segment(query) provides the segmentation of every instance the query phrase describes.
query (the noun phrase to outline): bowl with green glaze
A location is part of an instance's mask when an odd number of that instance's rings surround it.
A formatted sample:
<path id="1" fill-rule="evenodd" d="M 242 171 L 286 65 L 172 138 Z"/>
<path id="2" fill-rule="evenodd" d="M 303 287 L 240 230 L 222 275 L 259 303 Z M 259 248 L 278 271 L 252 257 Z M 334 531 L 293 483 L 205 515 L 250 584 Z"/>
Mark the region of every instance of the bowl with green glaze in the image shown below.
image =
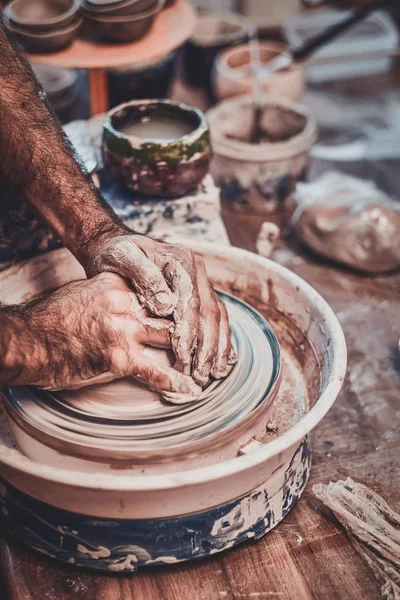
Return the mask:
<path id="1" fill-rule="evenodd" d="M 208 172 L 211 155 L 211 147 L 209 129 L 205 115 L 198 109 L 178 102 L 157 100 L 135 100 L 119 105 L 107 113 L 103 127 L 102 149 L 104 164 L 111 177 L 138 196 L 167 198 L 181 196 L 196 188 Z"/>

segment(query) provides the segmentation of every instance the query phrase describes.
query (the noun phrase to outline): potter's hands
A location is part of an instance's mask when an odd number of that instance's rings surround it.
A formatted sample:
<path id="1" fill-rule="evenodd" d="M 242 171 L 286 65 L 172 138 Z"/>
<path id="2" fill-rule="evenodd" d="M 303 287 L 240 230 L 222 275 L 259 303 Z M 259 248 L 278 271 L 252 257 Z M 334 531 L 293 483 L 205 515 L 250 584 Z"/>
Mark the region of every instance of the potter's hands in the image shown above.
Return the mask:
<path id="1" fill-rule="evenodd" d="M 180 397 L 197 397 L 201 390 L 190 377 L 177 372 L 172 368 L 159 365 L 143 353 L 145 345 L 161 348 L 170 348 L 170 331 L 173 324 L 170 320 L 150 317 L 148 311 L 143 309 L 123 278 L 111 273 L 103 273 L 90 280 L 77 281 L 64 286 L 44 299 L 22 306 L 21 313 L 26 331 L 34 342 L 28 364 L 31 363 L 31 374 L 24 377 L 29 380 L 16 382 L 37 385 L 46 389 L 74 389 L 93 383 L 110 381 L 127 375 L 136 379 L 173 400 L 173 395 L 176 391 Z"/>
<path id="2" fill-rule="evenodd" d="M 85 268 L 89 277 L 103 271 L 113 271 L 132 281 L 135 290 L 142 305 L 147 307 L 152 314 L 163 317 L 173 315 L 175 326 L 171 338 L 172 344 L 177 360 L 177 368 L 188 374 L 200 385 L 205 386 L 211 374 L 214 378 L 222 378 L 228 374 L 230 367 L 237 359 L 231 343 L 231 337 L 226 309 L 214 291 L 207 277 L 203 260 L 195 256 L 193 252 L 184 246 L 162 243 L 134 233 L 124 232 L 126 234 L 96 240 L 88 250 L 88 259 Z"/>

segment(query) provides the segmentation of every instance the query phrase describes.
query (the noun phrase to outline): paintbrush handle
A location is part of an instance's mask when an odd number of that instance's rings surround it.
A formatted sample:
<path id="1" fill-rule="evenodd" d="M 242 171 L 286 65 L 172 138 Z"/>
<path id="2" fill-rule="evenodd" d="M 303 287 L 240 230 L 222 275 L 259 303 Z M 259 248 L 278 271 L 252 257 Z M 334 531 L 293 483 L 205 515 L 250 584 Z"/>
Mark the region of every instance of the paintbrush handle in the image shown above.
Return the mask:
<path id="1" fill-rule="evenodd" d="M 291 50 L 291 54 L 293 62 L 301 61 L 307 58 L 322 46 L 334 39 L 352 26 L 365 18 L 372 12 L 392 3 L 392 0 L 371 0 L 369 3 L 356 10 L 347 18 L 340 22 L 335 24 L 313 37 L 309 39 L 299 48 Z"/>

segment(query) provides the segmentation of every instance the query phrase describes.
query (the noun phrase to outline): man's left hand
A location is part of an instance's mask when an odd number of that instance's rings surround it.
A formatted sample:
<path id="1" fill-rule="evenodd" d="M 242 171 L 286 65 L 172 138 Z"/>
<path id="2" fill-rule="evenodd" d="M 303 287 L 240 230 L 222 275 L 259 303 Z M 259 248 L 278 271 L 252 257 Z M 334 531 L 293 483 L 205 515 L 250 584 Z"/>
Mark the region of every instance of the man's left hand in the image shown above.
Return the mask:
<path id="1" fill-rule="evenodd" d="M 192 376 L 197 383 L 203 386 L 208 382 L 210 375 L 217 379 L 225 377 L 237 358 L 231 342 L 231 336 L 226 308 L 215 292 L 207 276 L 204 261 L 187 247 L 159 242 L 147 237 L 125 230 L 120 234 L 110 234 L 104 237 L 100 236 L 87 250 L 87 259 L 84 266 L 89 277 L 104 271 L 115 272 L 131 281 L 141 304 L 149 309 L 152 314 L 162 317 L 172 315 L 175 323 L 171 341 L 177 360 L 177 368 Z"/>

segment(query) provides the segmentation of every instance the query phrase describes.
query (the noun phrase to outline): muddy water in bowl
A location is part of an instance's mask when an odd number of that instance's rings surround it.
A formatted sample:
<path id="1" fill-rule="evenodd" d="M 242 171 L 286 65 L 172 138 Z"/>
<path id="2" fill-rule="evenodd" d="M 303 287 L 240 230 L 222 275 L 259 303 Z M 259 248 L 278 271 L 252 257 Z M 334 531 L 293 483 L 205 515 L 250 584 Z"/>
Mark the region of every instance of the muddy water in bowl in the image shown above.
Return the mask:
<path id="1" fill-rule="evenodd" d="M 122 133 L 128 136 L 134 136 L 147 141 L 176 141 L 188 134 L 193 130 L 193 127 L 184 121 L 172 121 L 165 118 L 151 119 L 148 117 L 138 122 L 123 124 L 119 129 Z"/>
<path id="2" fill-rule="evenodd" d="M 181 196 L 197 187 L 208 171 L 211 151 L 208 124 L 203 113 L 197 109 L 171 100 L 134 100 L 121 105 L 111 110 L 104 120 L 102 149 L 105 166 L 112 178 L 137 195 L 167 198 Z"/>
<path id="3" fill-rule="evenodd" d="M 301 176 L 307 162 L 309 150 L 316 138 L 317 128 L 315 120 L 304 106 L 288 99 L 276 97 L 263 98 L 259 110 L 252 96 L 246 96 L 225 101 L 209 111 L 208 116 L 214 153 L 211 165 L 211 171 L 217 183 L 220 187 L 222 200 L 232 210 L 236 212 L 265 214 L 276 217 L 279 224 L 283 224 L 293 211 L 292 195 L 296 183 Z"/>

